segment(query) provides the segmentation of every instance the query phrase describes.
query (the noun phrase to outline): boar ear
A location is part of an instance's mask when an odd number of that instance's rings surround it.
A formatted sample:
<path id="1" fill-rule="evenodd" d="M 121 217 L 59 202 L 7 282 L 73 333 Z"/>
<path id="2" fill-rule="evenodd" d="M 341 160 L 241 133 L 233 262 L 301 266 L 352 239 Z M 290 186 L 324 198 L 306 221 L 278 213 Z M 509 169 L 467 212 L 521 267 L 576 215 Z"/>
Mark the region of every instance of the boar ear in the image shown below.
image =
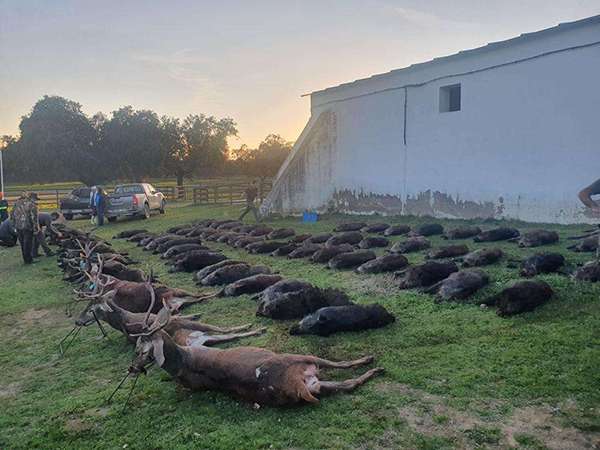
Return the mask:
<path id="1" fill-rule="evenodd" d="M 163 349 L 163 339 L 161 338 L 155 338 L 152 340 L 153 344 L 153 355 L 159 367 L 162 367 L 165 361 Z"/>

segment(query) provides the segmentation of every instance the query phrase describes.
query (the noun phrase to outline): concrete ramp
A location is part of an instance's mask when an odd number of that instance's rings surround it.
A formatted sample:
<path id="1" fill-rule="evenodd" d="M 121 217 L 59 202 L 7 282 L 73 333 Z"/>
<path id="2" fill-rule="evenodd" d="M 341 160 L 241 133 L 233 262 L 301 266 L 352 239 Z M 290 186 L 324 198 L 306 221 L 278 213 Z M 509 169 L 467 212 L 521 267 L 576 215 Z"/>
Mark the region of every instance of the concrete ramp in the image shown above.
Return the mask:
<path id="1" fill-rule="evenodd" d="M 330 110 L 326 110 L 316 116 L 312 116 L 299 137 L 289 155 L 278 172 L 271 191 L 260 207 L 261 214 L 266 215 L 274 213 L 291 214 L 301 213 L 305 210 L 322 210 L 326 208 L 328 200 L 332 197 L 334 190 L 333 183 L 337 148 L 336 143 L 336 131 L 335 114 Z"/>

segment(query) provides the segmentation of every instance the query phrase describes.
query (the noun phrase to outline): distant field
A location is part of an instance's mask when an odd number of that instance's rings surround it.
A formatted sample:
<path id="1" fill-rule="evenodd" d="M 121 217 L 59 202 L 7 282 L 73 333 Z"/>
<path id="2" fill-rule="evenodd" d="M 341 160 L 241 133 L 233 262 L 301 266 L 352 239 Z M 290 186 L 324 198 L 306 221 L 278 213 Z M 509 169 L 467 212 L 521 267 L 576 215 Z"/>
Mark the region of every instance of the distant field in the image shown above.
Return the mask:
<path id="1" fill-rule="evenodd" d="M 290 323 L 255 317 L 256 303 L 248 296 L 219 299 L 192 307 L 189 313 L 201 313 L 203 322 L 232 326 L 248 323 L 269 328 L 265 335 L 245 340 L 242 345 L 254 345 L 285 352 L 314 354 L 332 359 L 348 359 L 372 353 L 387 373 L 350 394 L 323 398 L 320 405 L 259 409 L 218 392 L 190 392 L 177 386 L 163 370 L 155 368 L 139 381 L 126 414 L 120 411 L 127 392 L 120 393 L 115 404 L 104 403 L 132 359 L 133 349 L 114 329 L 102 340 L 96 327 L 85 328 L 65 358 L 59 358 L 57 343 L 73 327 L 73 319 L 64 315 L 64 304 L 73 297 L 70 284 L 65 283 L 54 258 L 43 258 L 34 266 L 23 267 L 17 248 L 0 249 L 0 366 L 3 372 L 0 381 L 0 448 L 85 449 L 178 449 L 203 448 L 219 449 L 290 448 L 378 449 L 569 449 L 592 448 L 600 439 L 600 284 L 579 283 L 559 274 L 540 276 L 555 289 L 555 298 L 536 311 L 511 318 L 500 318 L 490 309 L 481 309 L 480 301 L 518 279 L 517 269 L 507 267 L 507 260 L 485 268 L 492 282 L 466 303 L 435 304 L 433 297 L 414 290 L 398 291 L 390 275 L 359 275 L 349 271 L 333 271 L 307 261 L 249 254 L 210 242 L 230 257 L 267 265 L 285 276 L 307 280 L 319 286 L 343 288 L 357 303 L 381 303 L 397 317 L 396 323 L 381 329 L 322 337 L 289 335 Z M 121 221 L 96 231 L 107 240 L 121 230 L 144 227 L 154 231 L 204 218 L 233 218 L 240 212 L 238 207 L 171 207 L 164 216 L 156 216 L 148 221 Z M 151 270 L 169 285 L 196 290 L 190 273 L 169 274 L 158 256 L 147 253 L 130 243 L 114 240 L 115 247 L 140 260 L 139 268 Z M 268 222 L 269 226 L 294 226 L 298 233 L 330 231 L 338 221 L 357 219 L 331 215 L 314 224 L 303 224 L 295 217 Z M 549 226 L 560 233 L 562 242 L 542 249 L 564 253 L 570 266 L 592 259 L 593 255 L 568 252 L 566 237 L 583 231 L 585 226 Z M 523 249 L 507 242 L 498 244 L 511 258 L 519 259 L 541 250 Z M 429 219 L 412 217 L 388 217 L 384 221 L 414 225 Z M 422 252 L 409 255 L 412 264 L 424 261 Z M 525 230 L 540 225 L 502 222 Z M 450 228 L 465 221 L 435 220 Z M 336 371 L 325 374 L 338 380 L 349 373 Z M 464 241 L 472 250 L 491 245 Z M 89 221 L 77 221 L 70 224 L 90 230 Z M 434 236 L 434 247 L 448 243 Z M 381 217 L 359 218 L 368 221 L 382 221 Z"/>

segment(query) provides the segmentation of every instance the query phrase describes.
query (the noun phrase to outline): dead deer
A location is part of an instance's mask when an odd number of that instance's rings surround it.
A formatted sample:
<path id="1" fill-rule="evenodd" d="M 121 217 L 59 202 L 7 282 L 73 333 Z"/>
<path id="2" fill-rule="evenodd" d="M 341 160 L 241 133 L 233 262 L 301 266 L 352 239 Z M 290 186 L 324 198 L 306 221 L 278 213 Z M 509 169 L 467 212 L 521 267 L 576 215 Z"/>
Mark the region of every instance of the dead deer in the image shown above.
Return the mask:
<path id="1" fill-rule="evenodd" d="M 333 381 L 323 381 L 318 378 L 319 368 L 352 368 L 368 364 L 373 361 L 373 356 L 368 356 L 352 361 L 344 361 L 336 362 L 308 355 L 278 354 L 265 349 L 254 347 L 237 347 L 229 349 L 218 349 L 203 345 L 181 346 L 165 331 L 172 319 L 169 309 L 165 306 L 151 323 L 146 321 L 146 332 L 140 333 L 136 346 L 136 356 L 129 368 L 129 373 L 136 376 L 145 372 L 146 366 L 154 363 L 165 370 L 179 383 L 192 390 L 217 390 L 229 393 L 260 405 L 287 405 L 305 402 L 318 403 L 317 395 L 351 391 L 379 373 L 384 372 L 382 368 L 371 369 L 359 377 L 339 382 Z"/>
<path id="2" fill-rule="evenodd" d="M 198 315 L 182 316 L 174 314 L 164 330 L 174 339 L 177 344 L 185 346 L 194 345 L 205 345 L 209 346 L 242 338 L 261 334 L 266 331 L 266 327 L 253 331 L 241 332 L 249 329 L 250 324 L 236 327 L 223 328 L 196 321 Z M 75 322 L 77 326 L 87 326 L 98 320 L 108 323 L 111 327 L 123 333 L 132 344 L 137 340 L 131 335 L 145 332 L 144 325 L 147 319 L 151 321 L 155 321 L 155 315 L 146 313 L 133 313 L 118 306 L 114 301 L 116 291 L 110 291 L 90 299 L 89 303 Z M 155 295 L 150 283 L 146 283 L 146 288 L 150 293 L 153 302 L 155 302 Z M 211 335 L 207 333 L 222 333 L 217 335 Z"/>

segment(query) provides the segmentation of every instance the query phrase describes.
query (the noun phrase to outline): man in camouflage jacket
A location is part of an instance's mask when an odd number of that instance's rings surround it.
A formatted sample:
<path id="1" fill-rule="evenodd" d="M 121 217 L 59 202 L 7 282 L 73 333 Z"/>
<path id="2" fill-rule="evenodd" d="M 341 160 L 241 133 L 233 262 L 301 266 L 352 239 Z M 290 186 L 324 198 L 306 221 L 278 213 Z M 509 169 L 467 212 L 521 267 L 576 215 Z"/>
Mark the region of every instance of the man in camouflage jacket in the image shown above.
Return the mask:
<path id="1" fill-rule="evenodd" d="M 32 257 L 34 237 L 39 232 L 38 211 L 35 201 L 38 197 L 34 194 L 23 194 L 15 203 L 11 215 L 12 222 L 17 231 L 23 259 L 25 264 L 31 264 L 33 261 L 33 255 Z"/>

